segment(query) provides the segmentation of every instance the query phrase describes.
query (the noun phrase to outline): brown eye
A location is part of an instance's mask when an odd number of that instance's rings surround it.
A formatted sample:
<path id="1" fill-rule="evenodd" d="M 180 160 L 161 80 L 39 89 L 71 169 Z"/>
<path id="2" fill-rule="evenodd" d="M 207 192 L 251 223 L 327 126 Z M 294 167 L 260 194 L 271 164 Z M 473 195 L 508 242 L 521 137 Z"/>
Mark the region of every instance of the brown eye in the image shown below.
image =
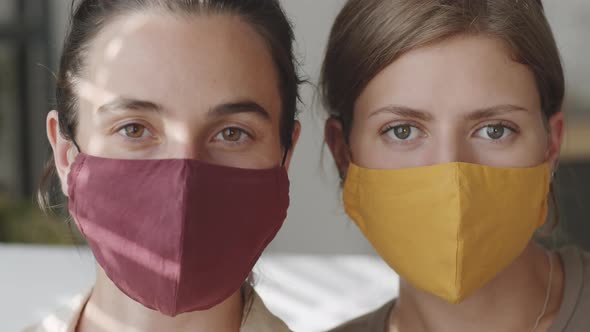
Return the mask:
<path id="1" fill-rule="evenodd" d="M 243 135 L 243 131 L 237 128 L 225 128 L 221 133 L 223 140 L 231 142 L 239 142 Z"/>
<path id="2" fill-rule="evenodd" d="M 494 140 L 498 140 L 504 137 L 506 129 L 504 126 L 500 125 L 494 125 L 492 126 L 488 126 L 487 129 L 487 136 L 490 138 Z"/>
<path id="3" fill-rule="evenodd" d="M 148 133 L 147 129 L 143 126 L 138 124 L 130 124 L 123 127 L 121 133 L 130 138 L 139 138 L 143 137 Z"/>

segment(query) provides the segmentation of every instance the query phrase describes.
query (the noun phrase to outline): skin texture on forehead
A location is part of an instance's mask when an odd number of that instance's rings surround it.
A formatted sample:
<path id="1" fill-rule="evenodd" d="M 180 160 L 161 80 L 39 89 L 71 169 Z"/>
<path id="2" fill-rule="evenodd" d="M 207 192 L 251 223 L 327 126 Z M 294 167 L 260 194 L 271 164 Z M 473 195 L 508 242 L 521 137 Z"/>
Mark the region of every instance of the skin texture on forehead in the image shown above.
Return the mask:
<path id="1" fill-rule="evenodd" d="M 250 159 L 262 160 L 251 163 L 243 159 L 238 163 L 245 167 L 259 167 L 274 166 L 281 153 L 279 133 L 281 108 L 281 99 L 277 72 L 270 52 L 262 37 L 247 23 L 237 16 L 223 14 L 217 15 L 207 14 L 191 16 L 179 16 L 153 11 L 146 11 L 120 17 L 109 23 L 95 39 L 88 49 L 84 72 L 78 80 L 77 88 L 80 99 L 79 108 L 79 144 L 89 148 L 88 153 L 109 156 L 108 144 L 100 144 L 105 134 L 96 129 L 100 119 L 98 112 L 101 106 L 118 97 L 130 98 L 153 103 L 160 106 L 163 111 L 160 117 L 168 138 L 184 143 L 207 140 L 210 111 L 221 104 L 243 102 L 256 104 L 268 114 L 268 121 L 251 120 L 255 115 L 238 115 L 244 122 L 257 123 L 258 144 L 249 151 Z M 152 154 L 153 157 L 188 157 L 186 151 L 176 151 L 168 145 L 162 145 L 161 153 Z M 185 145 L 182 149 L 198 149 Z M 112 157 L 123 157 L 117 152 Z"/>
<path id="2" fill-rule="evenodd" d="M 538 165 L 546 159 L 548 135 L 541 110 L 541 102 L 533 73 L 528 67 L 512 60 L 509 48 L 499 39 L 478 35 L 467 35 L 445 40 L 410 51 L 388 66 L 371 81 L 356 101 L 350 139 L 350 147 L 356 162 L 370 168 L 398 168 L 422 166 L 448 162 L 459 161 L 505 167 L 526 167 Z M 405 123 L 418 123 L 426 136 L 419 144 L 402 146 L 396 143 L 385 141 L 380 131 L 384 126 Z M 474 138 L 473 133 L 482 126 L 501 122 L 510 122 L 518 126 L 519 132 L 511 141 L 500 144 Z M 391 106 L 413 110 L 423 115 L 422 120 L 381 110 Z M 495 108 L 505 112 L 488 112 L 487 117 L 481 110 Z"/>

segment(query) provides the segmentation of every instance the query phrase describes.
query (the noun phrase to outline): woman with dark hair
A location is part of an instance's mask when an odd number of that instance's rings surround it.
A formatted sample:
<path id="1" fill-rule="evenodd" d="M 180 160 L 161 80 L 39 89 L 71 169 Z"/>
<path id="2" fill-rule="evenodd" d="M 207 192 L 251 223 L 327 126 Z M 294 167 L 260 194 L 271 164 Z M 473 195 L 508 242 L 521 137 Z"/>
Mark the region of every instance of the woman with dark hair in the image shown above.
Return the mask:
<path id="1" fill-rule="evenodd" d="M 91 292 L 80 297 L 64 311 L 48 318 L 31 331 L 287 331 L 286 325 L 268 311 L 246 280 L 262 252 L 281 227 L 289 204 L 288 166 L 300 129 L 295 117 L 299 82 L 292 50 L 293 30 L 277 0 L 81 0 L 75 9 L 62 55 L 57 85 L 57 107 L 47 115 L 47 133 L 53 152 L 39 194 L 42 206 L 50 206 L 59 192 L 65 194 L 70 214 L 87 241 L 98 263 L 96 282 Z"/>

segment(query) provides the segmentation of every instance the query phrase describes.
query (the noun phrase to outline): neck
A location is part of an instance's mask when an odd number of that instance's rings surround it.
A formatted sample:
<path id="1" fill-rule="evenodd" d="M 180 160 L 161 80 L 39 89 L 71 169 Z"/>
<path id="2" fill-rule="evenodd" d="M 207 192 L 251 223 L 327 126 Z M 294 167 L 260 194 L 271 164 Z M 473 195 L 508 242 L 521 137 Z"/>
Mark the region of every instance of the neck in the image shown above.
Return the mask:
<path id="1" fill-rule="evenodd" d="M 242 317 L 243 302 L 240 290 L 235 293 L 222 303 L 206 311 L 198 311 L 182 314 L 175 317 L 168 317 L 156 311 L 151 310 L 132 300 L 119 290 L 108 278 L 102 269 L 98 267 L 96 284 L 80 318 L 77 330 L 79 332 L 132 331 L 144 331 L 148 332 L 155 331 L 209 331 L 236 332 L 240 329 Z"/>
<path id="2" fill-rule="evenodd" d="M 550 266 L 546 251 L 534 244 L 530 244 L 519 258 L 476 293 L 459 304 L 453 305 L 432 295 L 419 291 L 404 281 L 400 281 L 400 294 L 390 318 L 390 331 L 528 331 L 532 330 L 538 317 L 543 310 L 546 298 L 549 281 L 552 280 L 551 291 L 549 295 L 549 303 L 537 332 L 546 330 L 558 312 L 563 291 L 563 268 L 557 255 L 552 255 L 553 267 L 552 278 L 550 278 Z"/>

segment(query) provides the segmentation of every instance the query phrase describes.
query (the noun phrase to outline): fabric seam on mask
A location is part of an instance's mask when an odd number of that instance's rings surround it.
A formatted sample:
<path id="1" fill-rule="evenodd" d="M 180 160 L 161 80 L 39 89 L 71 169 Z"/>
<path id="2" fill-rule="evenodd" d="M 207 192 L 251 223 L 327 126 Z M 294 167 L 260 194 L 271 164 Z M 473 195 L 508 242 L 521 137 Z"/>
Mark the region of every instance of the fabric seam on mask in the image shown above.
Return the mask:
<path id="1" fill-rule="evenodd" d="M 74 171 L 74 179 L 78 179 L 80 173 L 87 159 L 85 156 L 81 156 L 83 158 L 78 166 Z M 79 216 L 78 210 L 79 206 L 78 201 L 76 198 L 74 198 L 75 202 L 74 201 L 74 206 L 75 216 Z M 75 193 L 78 185 L 78 181 L 75 180 L 73 184 L 72 193 Z M 81 222 L 77 222 L 79 228 L 83 235 L 84 233 L 85 235 L 84 229 Z"/>
<path id="2" fill-rule="evenodd" d="M 178 309 L 179 297 L 178 299 L 180 286 L 182 283 L 183 269 L 184 253 L 185 245 L 184 241 L 186 225 L 187 224 L 186 215 L 186 209 L 182 208 L 187 200 L 188 192 L 188 187 L 192 176 L 191 172 L 188 172 L 185 182 L 183 186 L 183 192 L 181 204 L 181 208 L 182 218 L 181 216 L 182 224 L 180 238 L 181 248 L 179 253 L 178 280 L 175 286 L 174 303 L 174 312 L 176 313 Z M 184 161 L 183 173 L 186 172 L 189 167 L 189 161 Z"/>

